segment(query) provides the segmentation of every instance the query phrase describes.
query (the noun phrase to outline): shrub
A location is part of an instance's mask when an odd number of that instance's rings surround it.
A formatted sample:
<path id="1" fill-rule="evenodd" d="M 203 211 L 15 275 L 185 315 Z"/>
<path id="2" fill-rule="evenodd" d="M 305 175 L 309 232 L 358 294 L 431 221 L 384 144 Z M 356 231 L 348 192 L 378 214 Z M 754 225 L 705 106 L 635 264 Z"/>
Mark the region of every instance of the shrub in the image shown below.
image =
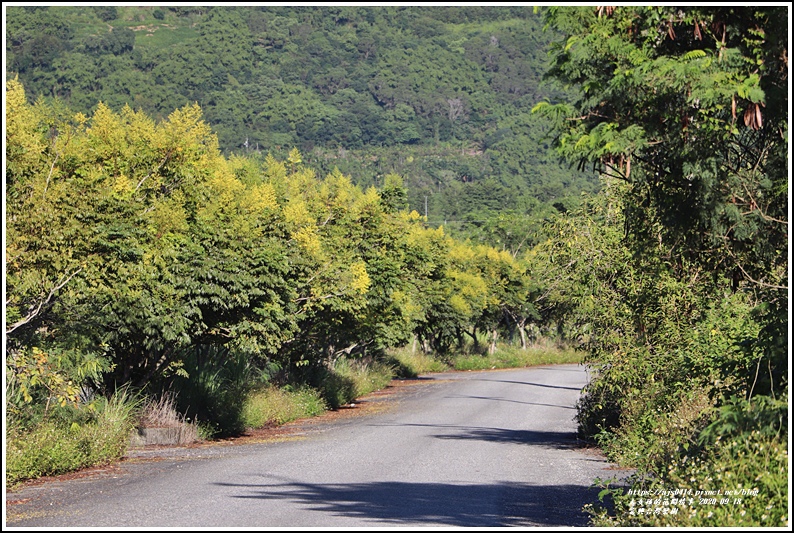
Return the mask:
<path id="1" fill-rule="evenodd" d="M 261 428 L 272 424 L 279 425 L 301 418 L 305 418 L 319 415 L 327 409 L 326 405 L 319 392 L 308 387 L 303 387 L 296 390 L 269 386 L 250 393 L 245 400 L 242 411 L 242 418 L 246 428 Z"/>
<path id="2" fill-rule="evenodd" d="M 305 381 L 313 386 L 319 391 L 327 405 L 333 410 L 351 402 L 357 398 L 375 390 L 385 388 L 394 376 L 394 370 L 388 363 L 368 357 L 363 359 L 354 359 L 340 358 L 330 364 L 322 364 L 314 366 L 304 377 Z"/>
<path id="3" fill-rule="evenodd" d="M 6 430 L 7 447 L 6 454 L 6 481 L 8 485 L 43 476 L 61 474 L 92 466 L 107 464 L 122 457 L 126 451 L 141 401 L 125 389 L 118 392 L 108 400 L 97 401 L 97 410 L 92 420 L 82 424 L 76 422 L 68 423 L 61 421 L 45 421 L 26 431 L 10 428 Z"/>
<path id="4" fill-rule="evenodd" d="M 258 375 L 249 358 L 242 354 L 231 353 L 227 348 L 212 346 L 194 346 L 184 360 L 179 373 L 171 379 L 170 390 L 175 396 L 177 407 L 180 412 L 200 425 L 205 436 L 213 437 L 226 437 L 241 434 L 245 428 L 242 416 L 243 405 L 247 394 L 258 383 Z"/>
<path id="5" fill-rule="evenodd" d="M 711 410 L 711 423 L 699 432 L 697 438 L 680 446 L 663 466 L 659 466 L 649 475 L 649 467 L 640 471 L 630 480 L 632 493 L 617 489 L 605 488 L 614 498 L 614 513 L 601 509 L 593 510 L 593 524 L 599 526 L 680 526 L 684 527 L 749 526 L 787 527 L 788 523 L 788 468 L 787 429 L 788 407 L 787 397 L 777 399 L 770 396 L 759 396 L 749 400 L 733 397 L 718 409 Z M 668 498 L 648 504 L 646 499 L 638 497 L 637 491 L 647 491 L 651 494 L 668 495 L 677 490 L 692 491 L 683 498 Z M 657 507 L 668 512 L 655 513 Z"/>

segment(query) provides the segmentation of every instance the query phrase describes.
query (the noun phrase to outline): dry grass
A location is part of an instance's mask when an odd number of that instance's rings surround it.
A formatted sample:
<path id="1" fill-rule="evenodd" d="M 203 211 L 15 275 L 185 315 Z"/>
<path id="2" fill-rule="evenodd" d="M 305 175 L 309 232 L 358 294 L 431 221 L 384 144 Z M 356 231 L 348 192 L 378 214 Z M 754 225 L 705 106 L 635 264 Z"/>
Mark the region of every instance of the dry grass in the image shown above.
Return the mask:
<path id="1" fill-rule="evenodd" d="M 167 393 L 156 399 L 150 399 L 146 401 L 141 410 L 138 417 L 138 427 L 143 428 L 175 428 L 179 429 L 179 435 L 177 444 L 188 444 L 200 440 L 199 433 L 199 428 L 195 422 L 191 423 L 185 416 L 177 411 L 175 399 L 174 395 Z"/>

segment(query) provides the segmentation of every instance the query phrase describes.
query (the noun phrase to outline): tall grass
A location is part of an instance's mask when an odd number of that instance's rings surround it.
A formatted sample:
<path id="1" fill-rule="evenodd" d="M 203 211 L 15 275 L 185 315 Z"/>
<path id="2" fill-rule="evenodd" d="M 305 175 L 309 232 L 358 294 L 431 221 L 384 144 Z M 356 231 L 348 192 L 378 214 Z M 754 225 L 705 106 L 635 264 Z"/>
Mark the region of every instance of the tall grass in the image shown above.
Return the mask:
<path id="1" fill-rule="evenodd" d="M 137 418 L 137 427 L 150 428 L 171 428 L 178 429 L 178 438 L 176 444 L 188 444 L 204 438 L 203 430 L 195 420 L 191 422 L 184 414 L 177 411 L 175 394 L 171 393 L 165 393 L 156 398 L 150 398 L 144 402 Z"/>
<path id="2" fill-rule="evenodd" d="M 448 371 L 450 367 L 442 361 L 430 354 L 425 353 L 420 350 L 414 350 L 409 347 L 402 347 L 404 348 L 394 349 L 389 352 L 390 356 L 388 361 L 395 369 L 395 373 L 396 377 L 409 378 L 414 378 L 422 374 Z"/>
<path id="3" fill-rule="evenodd" d="M 371 359 L 361 360 L 355 360 L 340 358 L 324 371 L 320 378 L 318 387 L 323 397 L 331 408 L 335 409 L 351 402 L 357 398 L 373 391 L 386 388 L 394 376 L 394 369 L 385 362 Z"/>
<path id="4" fill-rule="evenodd" d="M 170 391 L 175 394 L 176 403 L 179 411 L 192 420 L 198 422 L 202 430 L 202 435 L 208 437 L 227 437 L 241 434 L 245 429 L 242 412 L 245 399 L 249 393 L 259 382 L 258 371 L 245 354 L 235 353 L 224 347 L 208 345 L 193 346 L 183 360 L 184 374 L 175 376 L 170 384 Z"/>
<path id="5" fill-rule="evenodd" d="M 92 466 L 107 464 L 122 457 L 126 451 L 141 401 L 123 388 L 109 399 L 102 399 L 95 403 L 97 413 L 86 423 L 46 420 L 26 431 L 6 427 L 6 482 L 10 487 L 22 481 L 43 476 L 61 474 Z"/>
<path id="6" fill-rule="evenodd" d="M 280 388 L 269 386 L 250 393 L 245 399 L 242 410 L 242 419 L 246 428 L 260 428 L 272 425 L 281 425 L 297 419 L 316 416 L 325 411 L 327 407 L 319 392 L 308 387 L 302 387 L 296 390 L 289 388 Z"/>
<path id="7" fill-rule="evenodd" d="M 545 345 L 530 347 L 523 349 L 513 346 L 500 345 L 493 354 L 483 354 L 461 355 L 453 358 L 452 365 L 455 370 L 481 370 L 501 368 L 517 368 L 549 364 L 582 363 L 585 353 L 569 348 L 563 348 L 551 345 Z"/>

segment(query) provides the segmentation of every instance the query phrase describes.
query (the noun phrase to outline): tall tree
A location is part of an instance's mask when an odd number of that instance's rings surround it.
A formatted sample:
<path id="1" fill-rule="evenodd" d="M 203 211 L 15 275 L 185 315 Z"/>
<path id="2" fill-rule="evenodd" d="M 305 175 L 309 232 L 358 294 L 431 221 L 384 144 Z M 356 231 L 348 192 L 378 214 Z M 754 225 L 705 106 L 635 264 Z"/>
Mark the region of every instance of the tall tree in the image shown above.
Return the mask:
<path id="1" fill-rule="evenodd" d="M 635 243 L 662 242 L 671 247 L 670 266 L 680 272 L 686 260 L 726 280 L 732 289 L 752 291 L 758 304 L 765 302 L 768 326 L 765 337 L 770 367 L 769 378 L 779 386 L 787 365 L 783 343 L 788 281 L 787 245 L 788 157 L 787 152 L 788 32 L 786 8 L 779 7 L 673 8 L 602 7 L 549 8 L 548 21 L 566 36 L 554 49 L 554 63 L 549 75 L 582 88 L 582 97 L 573 104 L 539 103 L 534 109 L 554 119 L 560 132 L 556 145 L 562 154 L 583 165 L 592 163 L 603 172 L 626 183 L 627 231 Z"/>

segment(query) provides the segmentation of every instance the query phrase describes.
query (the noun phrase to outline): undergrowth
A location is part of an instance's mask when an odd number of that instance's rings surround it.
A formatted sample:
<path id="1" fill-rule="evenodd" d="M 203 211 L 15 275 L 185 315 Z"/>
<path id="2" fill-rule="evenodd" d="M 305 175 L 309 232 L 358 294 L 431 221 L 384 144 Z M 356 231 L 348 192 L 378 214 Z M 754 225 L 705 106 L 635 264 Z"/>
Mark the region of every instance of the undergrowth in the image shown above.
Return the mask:
<path id="1" fill-rule="evenodd" d="M 6 427 L 6 484 L 12 486 L 26 480 L 45 476 L 62 474 L 88 467 L 108 464 L 121 458 L 127 449 L 141 400 L 122 389 L 108 400 L 100 399 L 92 404 L 94 408 L 87 420 L 81 422 L 58 419 L 47 419 L 34 426 L 23 431 L 10 425 Z"/>
<path id="2" fill-rule="evenodd" d="M 456 370 L 475 370 L 527 366 L 544 364 L 581 362 L 578 352 L 551 347 L 538 347 L 524 350 L 501 344 L 494 355 L 463 354 L 441 357 L 406 348 L 392 350 L 382 359 L 340 359 L 320 369 L 313 379 L 314 383 L 277 386 L 256 375 L 246 386 L 246 376 L 254 376 L 234 358 L 224 367 L 185 365 L 193 379 L 174 380 L 174 390 L 166 390 L 147 398 L 121 390 L 109 400 L 100 397 L 92 401 L 90 409 L 84 408 L 67 416 L 51 417 L 33 425 L 7 424 L 6 482 L 10 486 L 37 477 L 67 473 L 88 467 L 111 463 L 125 456 L 134 427 L 184 427 L 185 442 L 242 434 L 245 429 L 278 426 L 297 419 L 317 416 L 329 409 L 336 409 L 372 392 L 386 388 L 393 378 L 413 378 L 423 374 Z"/>

